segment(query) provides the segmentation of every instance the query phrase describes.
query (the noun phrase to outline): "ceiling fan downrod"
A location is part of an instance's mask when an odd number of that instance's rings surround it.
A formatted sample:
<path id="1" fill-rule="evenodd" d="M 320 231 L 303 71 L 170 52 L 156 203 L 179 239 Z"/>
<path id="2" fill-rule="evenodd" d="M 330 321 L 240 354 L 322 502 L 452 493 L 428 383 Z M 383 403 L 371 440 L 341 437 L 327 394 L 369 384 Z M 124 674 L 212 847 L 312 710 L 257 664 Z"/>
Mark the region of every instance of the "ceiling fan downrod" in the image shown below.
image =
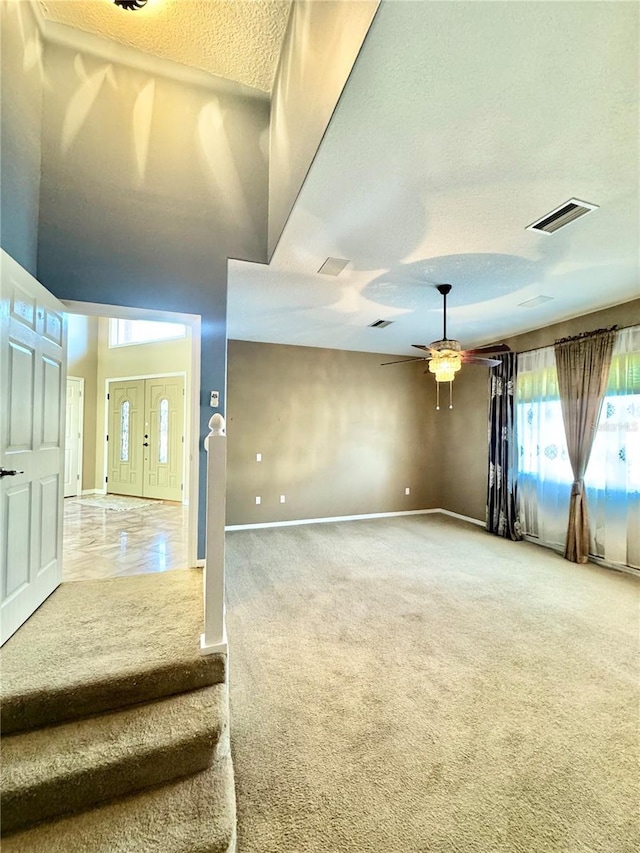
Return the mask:
<path id="1" fill-rule="evenodd" d="M 452 290 L 452 285 L 448 284 L 441 284 L 436 286 L 438 291 L 442 296 L 444 300 L 443 323 L 443 340 L 447 340 L 447 334 L 446 325 L 447 315 L 446 311 L 447 307 L 447 294 Z"/>

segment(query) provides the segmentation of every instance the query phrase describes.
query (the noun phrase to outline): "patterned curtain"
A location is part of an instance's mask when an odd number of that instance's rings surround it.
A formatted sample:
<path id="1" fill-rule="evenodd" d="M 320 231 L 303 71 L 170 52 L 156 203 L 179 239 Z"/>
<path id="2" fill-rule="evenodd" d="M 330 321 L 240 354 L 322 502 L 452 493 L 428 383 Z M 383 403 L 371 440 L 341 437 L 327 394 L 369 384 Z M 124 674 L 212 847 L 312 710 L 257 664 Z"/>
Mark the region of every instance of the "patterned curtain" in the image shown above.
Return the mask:
<path id="1" fill-rule="evenodd" d="M 515 423 L 515 413 L 516 353 L 507 353 L 497 357 L 501 364 L 491 369 L 489 416 L 489 466 L 486 527 L 489 532 L 514 540 L 522 540 L 522 534 L 518 512 L 517 489 L 517 445 Z"/>

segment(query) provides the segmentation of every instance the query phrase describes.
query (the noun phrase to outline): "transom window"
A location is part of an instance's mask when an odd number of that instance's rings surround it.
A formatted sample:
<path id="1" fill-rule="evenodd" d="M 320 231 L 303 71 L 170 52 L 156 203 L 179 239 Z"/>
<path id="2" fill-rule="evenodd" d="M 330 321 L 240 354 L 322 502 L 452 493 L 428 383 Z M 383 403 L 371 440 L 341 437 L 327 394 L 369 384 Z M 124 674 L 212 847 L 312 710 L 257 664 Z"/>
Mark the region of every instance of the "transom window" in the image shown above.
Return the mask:
<path id="1" fill-rule="evenodd" d="M 186 337 L 186 325 L 168 322 L 139 320 L 110 319 L 109 347 L 116 347 L 148 343 Z"/>

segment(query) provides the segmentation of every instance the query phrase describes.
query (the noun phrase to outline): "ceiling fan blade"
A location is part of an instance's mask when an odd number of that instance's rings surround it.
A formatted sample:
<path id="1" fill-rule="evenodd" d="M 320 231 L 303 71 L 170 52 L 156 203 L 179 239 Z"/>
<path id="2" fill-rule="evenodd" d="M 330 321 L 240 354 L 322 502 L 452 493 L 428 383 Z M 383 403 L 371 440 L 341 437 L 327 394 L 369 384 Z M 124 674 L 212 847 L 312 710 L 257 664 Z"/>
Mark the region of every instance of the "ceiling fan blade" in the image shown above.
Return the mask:
<path id="1" fill-rule="evenodd" d="M 465 351 L 466 352 L 473 355 L 480 354 L 504 353 L 511 352 L 511 348 L 504 344 L 497 344 L 493 345 L 489 345 L 477 348 L 470 349 Z"/>
<path id="2" fill-rule="evenodd" d="M 427 345 L 411 345 L 415 348 L 416 348 L 429 352 L 431 351 L 431 348 Z"/>
<path id="3" fill-rule="evenodd" d="M 381 366 L 385 366 L 395 364 L 407 362 L 428 361 L 430 357 L 417 357 L 413 358 L 406 358 L 401 360 L 388 362 L 385 363 L 381 363 Z"/>
<path id="4" fill-rule="evenodd" d="M 481 364 L 486 366 L 493 367 L 501 364 L 501 360 L 469 355 L 468 353 L 463 356 L 462 360 L 463 364 Z"/>

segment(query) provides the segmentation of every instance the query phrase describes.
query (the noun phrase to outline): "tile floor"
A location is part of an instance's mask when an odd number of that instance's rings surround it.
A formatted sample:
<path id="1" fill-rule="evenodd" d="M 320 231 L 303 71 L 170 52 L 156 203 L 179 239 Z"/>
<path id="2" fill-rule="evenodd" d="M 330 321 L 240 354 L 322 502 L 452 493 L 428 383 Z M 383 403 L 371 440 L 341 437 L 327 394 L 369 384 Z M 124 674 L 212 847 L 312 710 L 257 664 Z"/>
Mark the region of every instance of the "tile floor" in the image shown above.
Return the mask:
<path id="1" fill-rule="evenodd" d="M 176 503 L 113 495 L 97 495 L 64 499 L 63 581 L 95 579 L 159 571 L 188 567 L 188 507 Z"/>

